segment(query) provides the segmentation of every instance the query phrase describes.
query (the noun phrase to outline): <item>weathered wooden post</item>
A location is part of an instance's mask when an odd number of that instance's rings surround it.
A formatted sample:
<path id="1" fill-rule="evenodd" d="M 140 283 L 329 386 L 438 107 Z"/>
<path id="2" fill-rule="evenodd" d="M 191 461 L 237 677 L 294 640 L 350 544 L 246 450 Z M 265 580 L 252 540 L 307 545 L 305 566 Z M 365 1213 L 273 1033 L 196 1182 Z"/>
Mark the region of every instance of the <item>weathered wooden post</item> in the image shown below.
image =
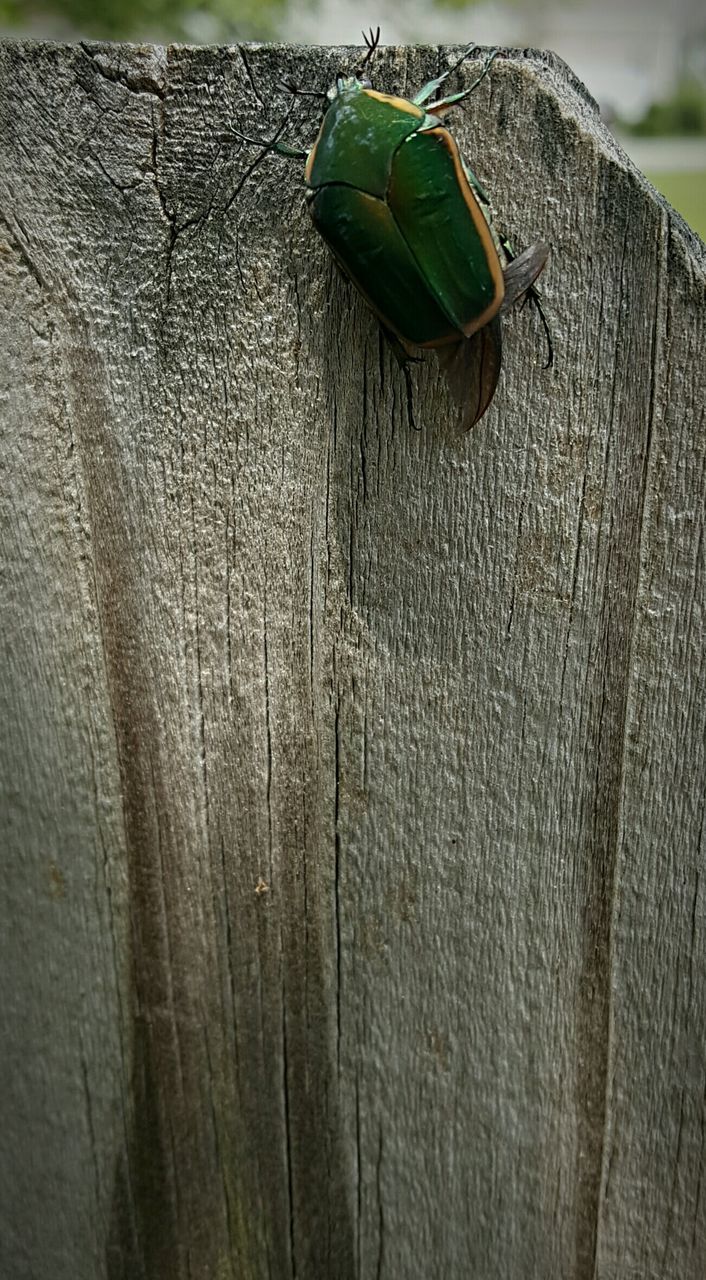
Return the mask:
<path id="1" fill-rule="evenodd" d="M 507 326 L 505 371 L 492 409 L 472 435 L 462 437 L 433 363 L 414 373 L 419 434 L 409 430 L 403 384 L 369 314 L 309 229 L 298 165 L 259 156 L 233 129 L 269 137 L 284 111 L 283 77 L 326 87 L 349 54 L 339 50 L 8 45 L 2 47 L 1 465 L 2 1097 L 0 1273 L 9 1280 L 433 1280 L 702 1278 L 706 1269 L 706 988 L 704 534 L 706 328 L 703 249 L 648 188 L 601 126 L 592 103 L 557 59 L 532 52 L 500 59 L 455 128 L 519 244 L 540 235 L 553 249 L 543 286 L 556 342 L 556 369 L 543 372 L 541 336 L 527 313 Z M 446 64 L 447 50 L 383 51 L 376 81 L 405 94 Z M 317 105 L 306 99 L 291 120 L 295 138 L 313 139 Z"/>

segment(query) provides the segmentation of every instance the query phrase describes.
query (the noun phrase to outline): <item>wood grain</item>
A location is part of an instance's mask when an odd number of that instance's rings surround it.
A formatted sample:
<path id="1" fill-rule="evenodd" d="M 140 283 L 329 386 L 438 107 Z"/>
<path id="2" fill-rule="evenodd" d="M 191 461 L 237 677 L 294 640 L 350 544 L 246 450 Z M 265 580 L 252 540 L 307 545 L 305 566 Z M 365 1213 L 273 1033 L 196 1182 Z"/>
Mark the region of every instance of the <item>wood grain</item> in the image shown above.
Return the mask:
<path id="1" fill-rule="evenodd" d="M 304 206 L 300 164 L 265 155 L 238 135 L 272 136 L 289 105 L 281 80 L 325 88 L 352 52 L 251 46 L 203 49 L 4 43 L 0 79 L 1 549 L 0 700 L 3 1141 L 0 1145 L 0 1272 L 14 1280 L 364 1280 L 701 1278 L 706 1270 L 705 1160 L 706 1016 L 704 554 L 705 250 L 652 191 L 601 126 L 592 102 L 557 58 L 532 52 L 503 57 L 454 123 L 459 141 L 519 248 L 541 237 L 552 247 L 543 287 L 556 347 L 555 369 L 544 372 L 541 330 L 527 311 L 505 324 L 505 370 L 491 411 L 466 437 L 432 362 L 413 371 L 417 432 L 410 429 L 404 383 L 369 314 L 313 235 Z M 407 95 L 448 64 L 451 50 L 382 50 L 375 85 Z M 317 102 L 301 99 L 289 120 L 289 140 L 309 146 L 317 129 Z"/>

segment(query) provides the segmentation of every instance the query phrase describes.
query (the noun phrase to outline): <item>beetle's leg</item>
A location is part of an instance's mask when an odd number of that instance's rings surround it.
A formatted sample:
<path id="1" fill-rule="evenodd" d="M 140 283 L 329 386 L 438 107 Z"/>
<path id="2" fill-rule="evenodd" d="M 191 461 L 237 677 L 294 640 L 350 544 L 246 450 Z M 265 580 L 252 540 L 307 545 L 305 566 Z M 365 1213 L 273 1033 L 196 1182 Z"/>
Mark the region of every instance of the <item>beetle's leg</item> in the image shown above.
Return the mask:
<path id="1" fill-rule="evenodd" d="M 420 431 L 421 427 L 417 426 L 414 416 L 413 405 L 413 391 L 409 367 L 409 363 L 405 362 L 401 367 L 405 381 L 407 401 L 407 407 L 409 422 L 413 430 Z"/>
<path id="2" fill-rule="evenodd" d="M 379 322 L 381 331 L 391 350 L 396 362 L 404 377 L 406 389 L 408 417 L 413 430 L 420 430 L 415 423 L 413 409 L 413 391 L 409 365 L 415 363 L 422 363 L 422 358 L 411 355 L 398 337 L 381 322 Z"/>
<path id="3" fill-rule="evenodd" d="M 294 97 L 309 97 L 316 98 L 320 100 L 328 101 L 328 96 L 326 92 L 314 90 L 305 90 L 296 85 L 294 81 L 281 81 L 281 86 Z"/>
<path id="4" fill-rule="evenodd" d="M 429 114 L 438 116 L 453 106 L 465 100 L 482 82 L 488 73 L 491 65 L 500 52 L 497 48 L 490 52 L 484 64 L 481 72 L 474 82 L 466 89 L 448 97 L 431 103 L 426 109 Z"/>
<path id="5" fill-rule="evenodd" d="M 305 149 L 292 147 L 285 143 L 274 141 L 256 138 L 246 135 L 237 130 L 231 130 L 235 135 L 245 141 L 262 147 L 264 154 L 271 152 L 287 158 L 300 159 L 307 159 L 309 152 Z"/>
<path id="6" fill-rule="evenodd" d="M 296 148 L 284 143 L 277 142 L 269 149 L 275 153 L 286 158 L 301 159 L 306 160 L 309 154 L 308 150 L 301 148 Z"/>
<path id="7" fill-rule="evenodd" d="M 395 333 L 382 323 L 378 318 L 379 325 L 385 339 L 390 347 L 398 365 L 402 369 L 411 363 L 423 363 L 422 357 L 412 356 L 405 346 Z"/>
<path id="8" fill-rule="evenodd" d="M 546 339 L 547 347 L 547 358 L 543 367 L 547 370 L 553 366 L 554 354 L 553 342 L 550 328 L 541 301 L 541 294 L 532 284 L 527 291 L 526 297 L 523 306 L 529 301 L 539 315 Z"/>
<path id="9" fill-rule="evenodd" d="M 502 235 L 501 244 L 508 261 L 508 265 L 503 272 L 505 284 L 505 296 L 501 309 L 501 314 L 517 303 L 524 296 L 522 307 L 528 302 L 537 310 L 543 327 L 547 344 L 547 359 L 544 366 L 547 370 L 553 363 L 553 345 L 550 328 L 541 301 L 541 296 L 534 283 L 545 266 L 549 251 L 545 245 L 539 243 L 516 255 L 509 240 Z"/>
<path id="10" fill-rule="evenodd" d="M 470 44 L 466 48 L 460 58 L 454 63 L 443 73 L 437 78 L 427 83 L 422 88 L 412 100 L 415 105 L 421 106 L 438 91 L 456 69 L 466 60 L 470 57 L 477 47 L 475 44 Z"/>
<path id="11" fill-rule="evenodd" d="M 299 148 L 295 148 L 279 141 L 291 113 L 291 108 L 281 125 L 270 140 L 251 137 L 234 128 L 230 130 L 241 139 L 263 148 L 263 154 L 272 151 L 287 158 L 306 159 L 309 151 Z"/>
<path id="12" fill-rule="evenodd" d="M 462 161 L 464 173 L 467 178 L 469 183 L 480 202 L 491 209 L 491 201 L 489 196 L 473 171 L 467 165 L 464 161 Z"/>

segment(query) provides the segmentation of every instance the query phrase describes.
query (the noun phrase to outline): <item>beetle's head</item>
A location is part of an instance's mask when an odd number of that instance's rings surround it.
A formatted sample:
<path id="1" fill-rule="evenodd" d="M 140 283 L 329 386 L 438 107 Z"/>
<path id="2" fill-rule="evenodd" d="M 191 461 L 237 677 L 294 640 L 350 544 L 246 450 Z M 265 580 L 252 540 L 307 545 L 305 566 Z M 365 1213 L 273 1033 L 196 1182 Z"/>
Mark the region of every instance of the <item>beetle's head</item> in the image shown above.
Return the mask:
<path id="1" fill-rule="evenodd" d="M 362 77 L 359 73 L 364 71 L 372 59 L 378 47 L 380 38 L 380 27 L 374 33 L 371 27 L 369 34 L 363 33 L 366 49 L 364 56 L 357 65 L 358 74 L 339 74 L 335 82 L 326 93 L 329 106 L 342 96 L 355 94 L 372 88 L 371 81 L 366 77 Z"/>
<path id="2" fill-rule="evenodd" d="M 339 75 L 334 85 L 329 89 L 327 96 L 330 104 L 343 94 L 359 92 L 372 87 L 370 79 L 354 75 Z M 371 27 L 369 34 L 363 33 L 363 37 L 366 47 L 366 51 L 362 59 L 359 63 L 359 70 L 363 71 L 371 61 L 378 47 L 380 38 L 380 27 L 374 33 Z"/>
<path id="3" fill-rule="evenodd" d="M 338 76 L 335 83 L 328 91 L 327 96 L 329 103 L 331 103 L 341 96 L 362 91 L 362 90 L 371 88 L 371 82 L 366 79 L 361 80 L 354 76 Z"/>

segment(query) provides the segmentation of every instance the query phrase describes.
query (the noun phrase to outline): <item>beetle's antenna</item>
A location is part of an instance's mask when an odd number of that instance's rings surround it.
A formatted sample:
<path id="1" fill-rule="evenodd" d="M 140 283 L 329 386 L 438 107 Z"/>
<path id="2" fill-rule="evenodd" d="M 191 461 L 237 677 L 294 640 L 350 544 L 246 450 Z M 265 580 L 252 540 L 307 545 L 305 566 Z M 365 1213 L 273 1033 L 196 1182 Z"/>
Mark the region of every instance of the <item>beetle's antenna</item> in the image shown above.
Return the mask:
<path id="1" fill-rule="evenodd" d="M 362 32 L 364 42 L 367 48 L 367 51 L 364 56 L 360 65 L 360 69 L 366 66 L 372 59 L 379 45 L 381 34 L 379 25 L 374 33 L 371 26 L 368 33 Z"/>

